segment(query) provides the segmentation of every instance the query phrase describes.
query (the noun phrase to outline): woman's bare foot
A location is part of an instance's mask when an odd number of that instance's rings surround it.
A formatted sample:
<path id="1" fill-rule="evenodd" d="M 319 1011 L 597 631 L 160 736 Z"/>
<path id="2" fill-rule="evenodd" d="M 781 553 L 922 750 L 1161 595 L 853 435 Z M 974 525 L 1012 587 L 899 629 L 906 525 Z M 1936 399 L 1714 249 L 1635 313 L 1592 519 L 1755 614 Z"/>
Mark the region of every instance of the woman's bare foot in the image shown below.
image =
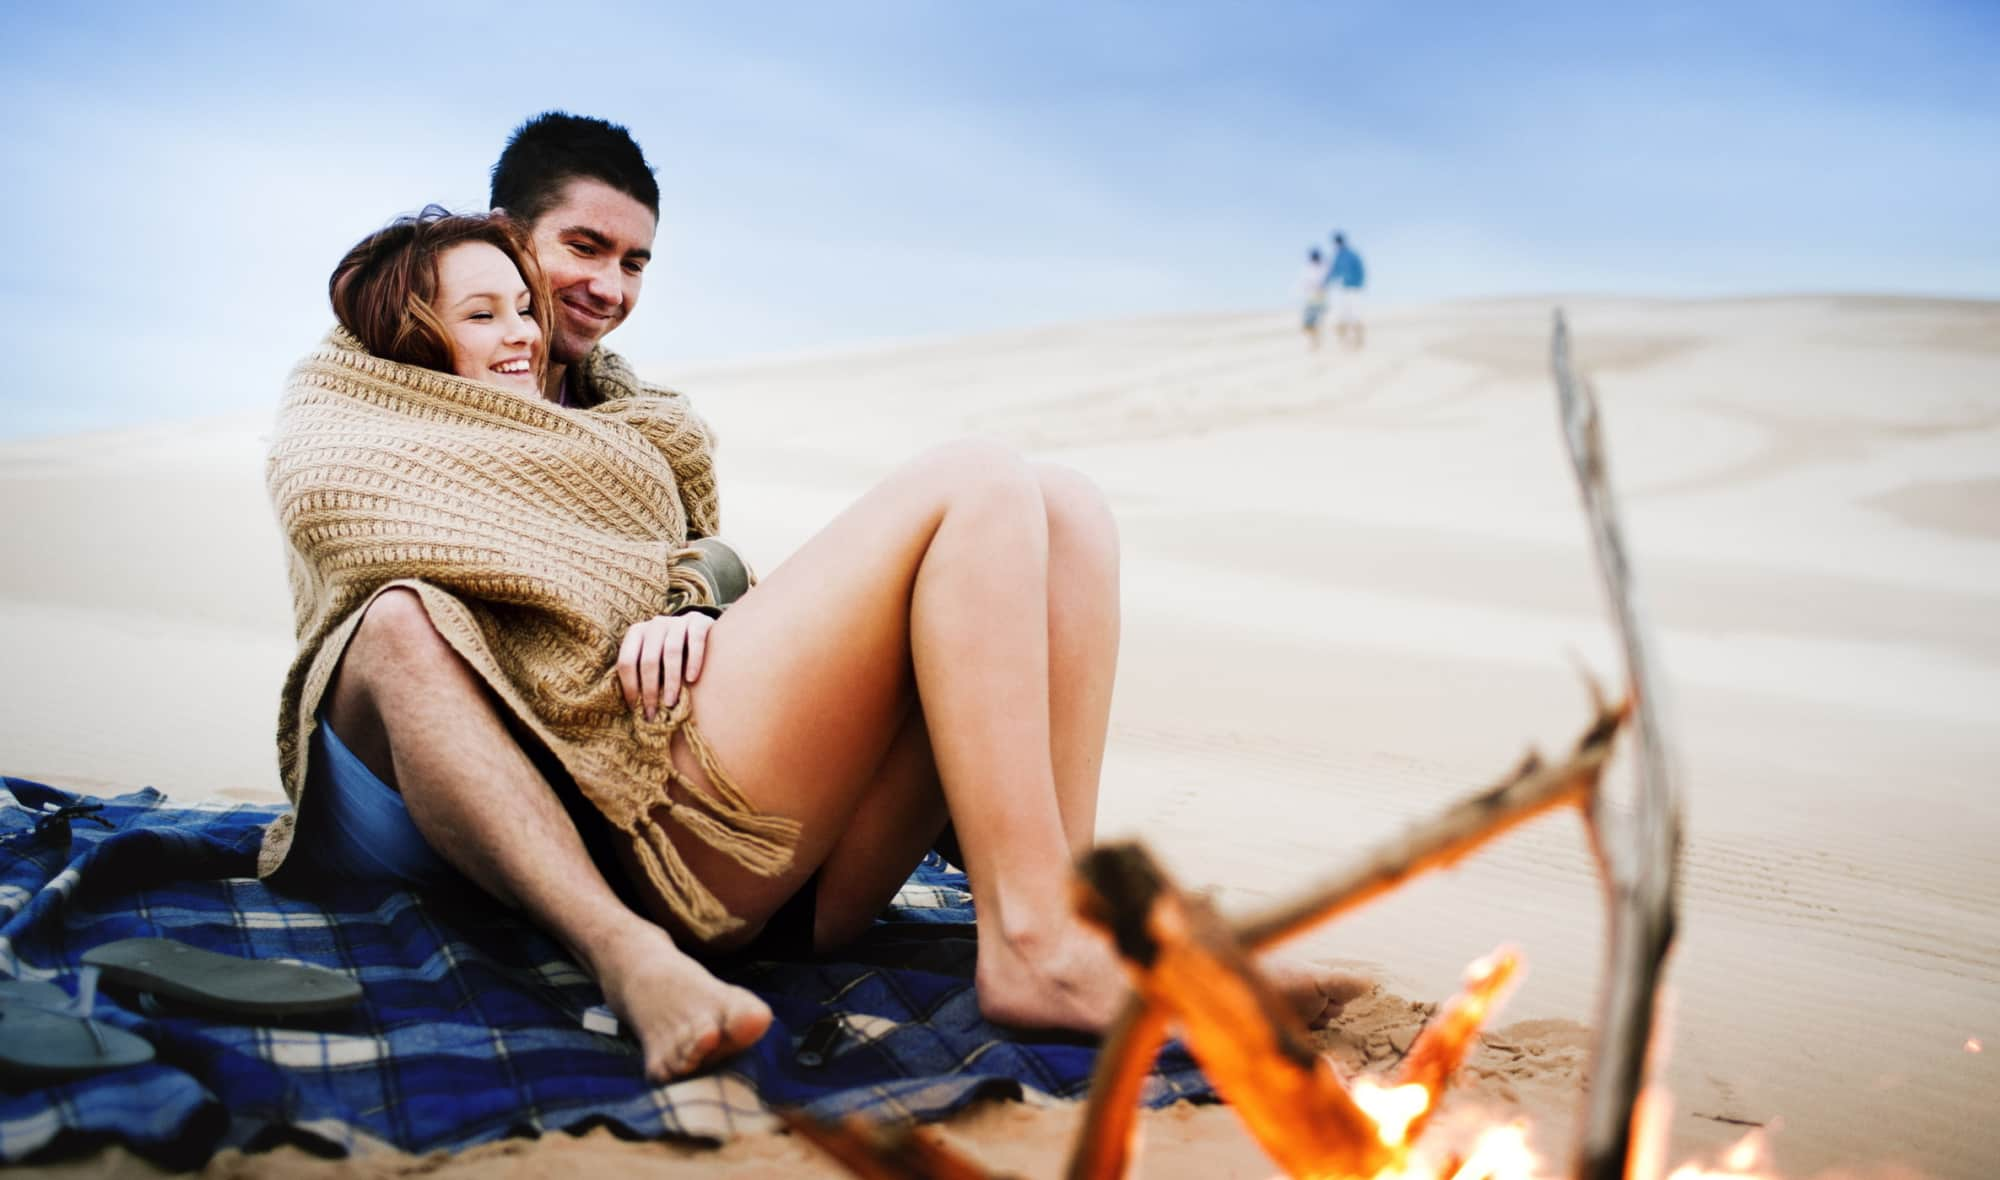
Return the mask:
<path id="1" fill-rule="evenodd" d="M 593 968 L 611 1009 L 640 1043 L 647 1079 L 659 1084 L 685 1076 L 755 1044 L 773 1021 L 769 1007 L 753 993 L 720 980 L 679 949 L 664 930 L 642 921 L 610 946 L 595 948 Z"/>
<path id="2" fill-rule="evenodd" d="M 1126 968 L 1107 939 L 1080 923 L 1073 921 L 1053 932 L 1031 931 L 1009 935 L 982 925 L 976 976 L 981 1011 L 989 1020 L 1014 1026 L 1100 1032 L 1109 1026 L 1130 990 Z M 1353 973 L 1274 955 L 1258 962 L 1265 980 L 1294 1007 L 1309 1028 L 1323 1028 L 1337 1018 L 1347 1003 L 1374 990 L 1374 981 Z"/>
<path id="3" fill-rule="evenodd" d="M 996 1023 L 1028 1028 L 1056 1028 L 1100 1033 L 1112 1022 L 1129 990 L 1126 973 L 1108 940 L 1072 918 L 1053 926 L 1002 932 L 999 923 L 981 924 L 975 978 L 981 1013 Z"/>

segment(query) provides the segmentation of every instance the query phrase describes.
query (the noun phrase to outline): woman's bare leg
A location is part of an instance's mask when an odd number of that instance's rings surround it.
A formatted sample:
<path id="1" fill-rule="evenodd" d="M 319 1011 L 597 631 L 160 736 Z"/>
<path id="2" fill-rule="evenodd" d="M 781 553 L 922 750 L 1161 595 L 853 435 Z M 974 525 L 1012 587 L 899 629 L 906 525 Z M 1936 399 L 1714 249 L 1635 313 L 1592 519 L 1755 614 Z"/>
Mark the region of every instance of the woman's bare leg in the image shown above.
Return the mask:
<path id="1" fill-rule="evenodd" d="M 918 699 L 981 914 L 979 972 L 982 1010 L 1015 1023 L 1095 1028 L 1108 1018 L 1124 988 L 1107 946 L 1070 915 L 1067 896 L 1071 854 L 1051 756 L 1049 520 L 1038 477 L 1006 449 L 972 442 L 941 449 L 905 468 L 863 497 L 734 607 L 713 629 L 695 699 L 695 719 L 746 795 L 762 809 L 801 820 L 804 832 L 795 867 L 779 879 L 754 878 L 685 836 L 676 838 L 694 868 L 736 913 L 757 924 L 830 855 L 870 802 L 877 776 Z M 1108 698 L 1108 685 L 1076 689 L 1080 699 Z M 876 848 L 884 863 L 909 849 Z M 1089 800 L 1079 811 L 1094 812 L 1094 770 Z M 913 856 L 893 868 L 906 874 Z"/>
<path id="2" fill-rule="evenodd" d="M 907 879 L 914 866 L 934 844 L 947 819 L 945 798 L 922 714 L 914 709 L 904 721 L 882 765 L 875 772 L 853 817 L 822 864 L 814 918 L 814 947 L 821 952 L 839 947 L 862 935 Z"/>
<path id="3" fill-rule="evenodd" d="M 1032 467 L 1042 495 L 1049 540 L 1048 608 L 1051 752 L 1058 811 L 1072 859 L 1091 847 L 1118 648 L 1118 540 L 1114 521 L 1101 493 L 1087 478 L 1068 468 L 1039 463 Z M 944 796 L 921 711 L 908 716 L 851 823 L 822 865 L 815 945 L 823 951 L 860 936 L 907 877 L 909 869 L 934 842 L 944 818 Z"/>
<path id="4" fill-rule="evenodd" d="M 648 1077 L 661 1082 L 750 1045 L 767 1029 L 772 1015 L 757 995 L 723 983 L 678 949 L 667 932 L 626 908 L 601 876 L 558 798 L 514 739 L 477 676 L 437 633 L 415 592 L 394 588 L 374 600 L 344 655 L 324 710 L 333 729 L 380 778 L 400 790 L 416 826 L 435 850 L 489 894 L 518 907 L 571 948 L 602 987 L 612 1008 L 640 1040 Z"/>
<path id="5" fill-rule="evenodd" d="M 1120 634 L 1119 543 L 1115 521 L 1100 490 L 1084 476 L 1070 468 L 1040 463 L 1033 468 L 1043 500 L 1048 536 L 1049 705 L 1052 767 L 1059 809 L 1072 860 L 1093 847 L 1098 796 L 1107 737 Z"/>
<path id="6" fill-rule="evenodd" d="M 1115 522 L 1101 492 L 1080 472 L 1046 463 L 1032 467 L 1042 497 L 1048 540 L 1049 702 L 1052 768 L 1058 812 L 1072 859 L 1091 847 L 1120 637 L 1118 542 Z M 911 710 L 863 794 L 853 818 L 822 865 L 814 945 L 824 951 L 862 934 L 934 839 L 942 818 L 942 790 L 921 711 Z M 1346 1002 L 1373 986 L 1364 978 L 1273 955 L 1264 960 L 1265 971 L 1312 1025 L 1332 1019 Z"/>

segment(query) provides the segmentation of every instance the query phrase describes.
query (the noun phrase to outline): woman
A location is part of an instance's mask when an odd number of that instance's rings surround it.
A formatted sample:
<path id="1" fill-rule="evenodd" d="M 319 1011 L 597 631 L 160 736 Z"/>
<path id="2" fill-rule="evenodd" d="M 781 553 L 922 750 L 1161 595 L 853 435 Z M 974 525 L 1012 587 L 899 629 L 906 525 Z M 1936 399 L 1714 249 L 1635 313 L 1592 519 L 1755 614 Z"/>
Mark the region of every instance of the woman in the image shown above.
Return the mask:
<path id="1" fill-rule="evenodd" d="M 686 611 L 709 597 L 686 545 L 717 527 L 707 433 L 680 397 L 638 390 L 582 412 L 555 409 L 538 395 L 544 307 L 538 269 L 505 222 L 425 211 L 357 245 L 332 278 L 332 299 L 344 329 L 295 371 L 273 450 L 270 485 L 293 548 L 302 651 L 287 682 L 283 761 L 299 774 L 334 730 L 379 730 L 382 711 L 419 738 L 355 754 L 398 786 L 422 841 L 492 894 L 519 904 L 573 946 L 642 1043 L 649 1077 L 681 1075 L 757 1040 L 771 1016 L 755 995 L 715 979 L 688 952 L 828 950 L 862 932 L 952 818 L 979 910 L 977 982 L 982 1012 L 997 1022 L 1099 1029 L 1125 990 L 1109 948 L 1069 912 L 1070 860 L 1091 844 L 1118 639 L 1117 536 L 1100 494 L 1076 473 L 1030 464 L 995 443 L 957 443 L 926 454 L 872 489 L 718 619 Z M 501 789 L 538 773 L 565 797 L 572 834 L 550 792 Z M 343 699 L 357 663 L 380 689 L 364 704 Z M 418 682 L 442 663 L 458 669 L 466 688 Z M 313 822 L 315 789 L 298 797 L 302 844 Z"/>
<path id="2" fill-rule="evenodd" d="M 514 227 L 502 218 L 454 215 L 434 204 L 415 217 L 402 218 L 358 244 L 334 271 L 328 293 L 339 322 L 377 356 L 492 384 L 537 398 L 545 359 L 541 345 L 549 330 L 549 301 L 542 273 Z"/>

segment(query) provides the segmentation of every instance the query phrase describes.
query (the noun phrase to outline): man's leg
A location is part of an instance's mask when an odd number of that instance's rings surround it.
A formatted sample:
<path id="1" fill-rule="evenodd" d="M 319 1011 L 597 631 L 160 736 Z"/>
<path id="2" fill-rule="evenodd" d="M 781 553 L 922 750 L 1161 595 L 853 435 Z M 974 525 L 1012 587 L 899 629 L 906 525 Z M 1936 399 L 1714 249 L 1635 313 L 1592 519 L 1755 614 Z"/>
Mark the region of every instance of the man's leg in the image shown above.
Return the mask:
<path id="1" fill-rule="evenodd" d="M 400 791 L 418 829 L 436 851 L 487 892 L 520 909 L 568 945 L 600 983 L 612 1008 L 640 1040 L 649 1077 L 661 1081 L 739 1049 L 760 1037 L 772 1018 L 756 995 L 721 982 L 677 948 L 668 934 L 621 903 L 594 865 L 564 807 L 515 741 L 481 680 L 438 635 L 416 593 L 396 588 L 376 598 L 354 635 L 325 704 L 325 718 L 372 771 Z"/>

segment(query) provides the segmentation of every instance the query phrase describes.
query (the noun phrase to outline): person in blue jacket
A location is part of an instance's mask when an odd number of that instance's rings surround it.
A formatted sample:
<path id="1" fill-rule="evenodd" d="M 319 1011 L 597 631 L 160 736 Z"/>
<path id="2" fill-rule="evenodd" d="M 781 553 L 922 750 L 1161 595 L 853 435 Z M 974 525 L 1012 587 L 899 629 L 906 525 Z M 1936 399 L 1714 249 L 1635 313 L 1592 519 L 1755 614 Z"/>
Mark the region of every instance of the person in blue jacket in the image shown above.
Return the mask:
<path id="1" fill-rule="evenodd" d="M 1336 231 L 1332 236 L 1334 255 L 1327 269 L 1326 283 L 1334 316 L 1336 337 L 1351 347 L 1360 348 L 1365 344 L 1365 330 L 1360 317 L 1362 294 L 1365 283 L 1365 268 L 1361 257 L 1347 242 L 1343 234 Z"/>

